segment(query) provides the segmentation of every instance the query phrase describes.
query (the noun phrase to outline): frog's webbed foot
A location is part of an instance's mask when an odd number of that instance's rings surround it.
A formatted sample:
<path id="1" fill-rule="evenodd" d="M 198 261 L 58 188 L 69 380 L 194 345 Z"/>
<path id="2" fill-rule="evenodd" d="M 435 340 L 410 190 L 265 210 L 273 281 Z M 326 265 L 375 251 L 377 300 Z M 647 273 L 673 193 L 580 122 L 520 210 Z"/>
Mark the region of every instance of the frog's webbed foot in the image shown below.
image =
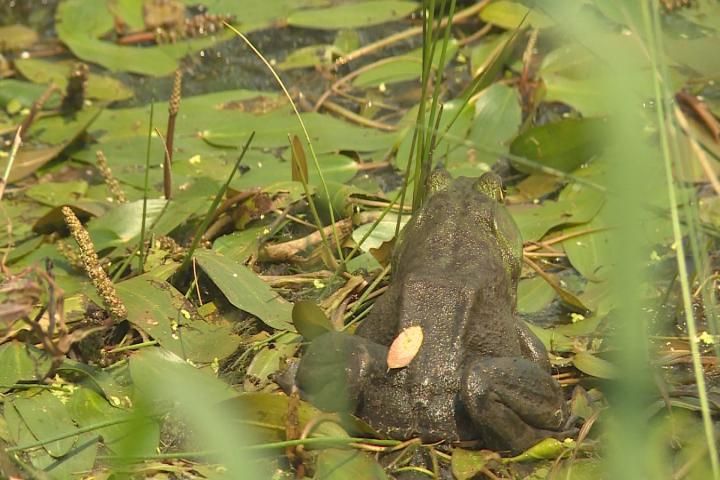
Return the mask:
<path id="1" fill-rule="evenodd" d="M 524 358 L 501 357 L 481 359 L 470 363 L 466 367 L 461 386 L 461 400 L 476 430 L 480 432 L 487 447 L 499 449 L 508 449 L 514 452 L 523 451 L 544 438 L 550 437 L 561 438 L 565 436 L 563 430 L 567 417 L 567 408 L 559 384 L 540 366 Z"/>
<path id="2" fill-rule="evenodd" d="M 298 367 L 296 378 L 296 383 L 303 394 L 314 404 L 323 410 L 349 412 L 354 411 L 359 398 L 367 383 L 379 375 L 384 375 L 387 369 L 387 347 L 358 336 L 340 332 L 329 332 L 313 340 L 304 354 Z"/>

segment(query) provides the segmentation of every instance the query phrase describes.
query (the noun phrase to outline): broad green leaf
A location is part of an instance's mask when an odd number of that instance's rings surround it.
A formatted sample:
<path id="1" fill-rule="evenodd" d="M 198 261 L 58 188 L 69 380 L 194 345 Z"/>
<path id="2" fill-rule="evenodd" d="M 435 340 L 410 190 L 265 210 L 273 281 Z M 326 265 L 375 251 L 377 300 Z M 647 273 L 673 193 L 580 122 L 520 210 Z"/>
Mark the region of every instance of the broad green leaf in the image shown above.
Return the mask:
<path id="1" fill-rule="evenodd" d="M 267 325 L 276 329 L 287 330 L 294 330 L 291 320 L 292 306 L 275 292 L 247 267 L 214 252 L 203 250 L 197 250 L 194 255 L 199 265 L 234 306 L 257 317 Z"/>
<path id="2" fill-rule="evenodd" d="M 300 337 L 296 334 L 287 332 L 275 339 L 273 343 L 267 345 L 262 348 L 256 353 L 247 369 L 244 378 L 244 391 L 248 392 L 262 390 L 272 380 L 272 376 L 285 369 L 286 367 L 285 361 L 294 356 L 300 346 Z M 276 386 L 270 388 L 276 389 Z"/>
<path id="3" fill-rule="evenodd" d="M 128 311 L 128 321 L 157 340 L 159 344 L 174 353 L 195 362 L 209 363 L 217 359 L 221 359 L 233 353 L 240 342 L 240 338 L 232 334 L 229 327 L 222 325 L 211 325 L 202 319 L 193 305 L 184 298 L 182 294 L 169 284 L 146 275 L 130 279 L 117 284 L 117 291 Z"/>
<path id="4" fill-rule="evenodd" d="M 111 373 L 96 366 L 89 365 L 81 362 L 69 359 L 65 359 L 62 364 L 58 367 L 58 371 L 63 372 L 70 372 L 75 375 L 80 377 L 78 384 L 92 389 L 105 397 L 106 400 L 116 407 L 124 406 L 128 407 L 131 403 L 130 397 L 131 393 L 131 388 Z M 68 298 L 66 301 L 66 309 L 69 300 Z M 117 376 L 117 370 L 113 371 Z"/>
<path id="5" fill-rule="evenodd" d="M 25 193 L 28 197 L 40 203 L 54 207 L 61 206 L 72 203 L 84 195 L 89 185 L 83 179 L 78 181 L 56 182 L 48 182 L 35 184 L 27 189 Z"/>
<path id="6" fill-rule="evenodd" d="M 377 225 L 371 232 L 372 224 L 365 224 L 360 226 L 353 231 L 352 236 L 353 240 L 358 243 L 362 240 L 365 235 L 370 231 L 369 235 L 361 245 L 363 251 L 368 252 L 372 249 L 376 249 L 381 247 L 383 243 L 393 240 L 397 227 L 397 215 L 389 212 Z M 409 220 L 409 216 L 405 216 L 399 225 L 401 230 Z"/>
<path id="7" fill-rule="evenodd" d="M 389 84 L 416 79 L 420 77 L 421 73 L 422 59 L 422 49 L 416 49 L 406 54 L 394 57 L 389 57 L 385 59 L 379 64 L 374 67 L 359 74 L 351 83 L 356 87 L 374 87 L 384 84 Z M 454 58 L 458 50 L 458 42 L 454 38 L 450 38 L 447 48 L 445 60 L 445 67 Z M 432 64 L 433 68 L 438 68 L 440 61 L 439 51 L 434 58 Z"/>
<path id="8" fill-rule="evenodd" d="M 49 391 L 44 391 L 30 398 L 17 398 L 14 402 L 15 407 L 32 434 L 39 440 L 46 440 L 57 436 L 62 433 L 72 433 L 77 430 L 59 396 L 68 396 L 67 392 L 60 393 L 56 396 Z M 68 453 L 78 439 L 75 435 L 48 443 L 42 447 L 53 457 L 60 457 Z"/>
<path id="9" fill-rule="evenodd" d="M 24 147 L 20 149 L 16 157 L 8 178 L 9 183 L 22 179 L 30 175 L 56 157 L 92 123 L 99 113 L 99 109 L 85 109 L 77 114 L 76 118 L 71 121 L 56 117 L 49 118 L 36 121 L 29 131 L 32 138 L 51 144 L 53 146 L 31 147 Z M 0 169 L 5 170 L 6 158 L 0 161 Z"/>
<path id="10" fill-rule="evenodd" d="M 501 27 L 507 29 L 514 29 L 526 26 L 531 26 L 534 28 L 544 28 L 552 26 L 556 23 L 553 20 L 537 10 L 529 8 L 518 2 L 504 0 L 500 0 L 491 3 L 481 11 L 480 16 L 484 21 Z M 524 25 L 521 22 L 526 18 Z"/>
<path id="11" fill-rule="evenodd" d="M 317 469 L 313 478 L 317 480 L 341 480 L 374 479 L 380 480 L 389 478 L 383 468 L 376 460 L 366 453 L 356 449 L 344 449 L 328 448 L 321 451 L 318 456 L 315 465 Z"/>
<path id="12" fill-rule="evenodd" d="M 570 338 L 551 329 L 545 329 L 534 325 L 528 322 L 524 322 L 527 326 L 542 342 L 548 351 L 561 352 L 570 352 L 574 351 L 574 343 Z"/>
<path id="13" fill-rule="evenodd" d="M 535 241 L 540 239 L 550 230 L 560 225 L 573 224 L 580 224 L 588 222 L 598 213 L 604 202 L 604 197 L 588 187 L 583 187 L 573 198 L 569 198 L 562 201 L 547 200 L 538 205 L 515 205 L 508 207 L 521 232 L 524 241 Z"/>
<path id="14" fill-rule="evenodd" d="M 476 477 L 485 467 L 488 461 L 486 452 L 474 450 L 467 450 L 459 448 L 454 448 L 452 452 L 451 465 L 453 475 L 456 480 L 469 480 Z"/>
<path id="15" fill-rule="evenodd" d="M 293 305 L 292 314 L 293 324 L 298 332 L 307 340 L 309 341 L 329 331 L 334 331 L 334 327 L 322 309 L 315 303 L 309 300 L 299 300 Z"/>
<path id="16" fill-rule="evenodd" d="M 302 47 L 288 54 L 283 61 L 279 63 L 277 67 L 281 70 L 289 70 L 297 68 L 304 68 L 316 66 L 321 66 L 328 67 L 333 66 L 334 58 L 342 53 L 334 45 L 321 44 Z"/>
<path id="17" fill-rule="evenodd" d="M 32 58 L 27 59 L 17 59 L 14 64 L 23 76 L 34 83 L 45 84 L 54 83 L 64 90 L 67 84 L 67 78 L 73 67 L 74 62 L 53 62 Z M 88 77 L 86 95 L 90 98 L 105 100 L 122 100 L 133 97 L 133 91 L 112 77 L 90 73 Z"/>
<path id="18" fill-rule="evenodd" d="M 98 38 L 113 29 L 113 18 L 105 2 L 89 2 L 82 0 L 67 0 L 59 4 L 56 15 L 56 28 L 58 36 L 77 57 L 87 61 L 97 63 L 110 70 L 123 71 L 154 76 L 168 75 L 177 69 L 179 59 L 188 54 L 213 45 L 220 39 L 230 38 L 230 33 L 224 32 L 218 35 L 182 41 L 172 44 L 149 47 L 139 47 L 121 46 L 107 41 L 103 41 Z"/>
<path id="19" fill-rule="evenodd" d="M 282 394 L 259 392 L 246 392 L 224 403 L 238 413 L 228 418 L 228 421 L 235 420 L 252 429 L 258 439 L 265 441 L 278 441 L 286 439 L 285 431 L 287 423 L 289 396 Z M 324 413 L 307 402 L 301 401 L 297 411 L 300 430 L 309 422 L 321 415 L 325 416 L 329 419 L 335 419 L 336 422 L 328 421 L 320 423 L 316 428 L 312 429 L 311 437 L 327 436 L 332 437 L 344 437 L 348 435 L 340 425 L 339 415 Z"/>
<path id="20" fill-rule="evenodd" d="M 500 156 L 508 152 L 508 142 L 517 132 L 521 122 L 521 111 L 518 96 L 516 90 L 503 84 L 497 83 L 482 91 L 475 104 L 475 116 L 467 138 L 471 141 L 476 151 L 475 156 L 475 161 L 493 165 Z"/>
<path id="21" fill-rule="evenodd" d="M 571 172 L 590 160 L 601 152 L 604 136 L 605 120 L 595 118 L 568 118 L 560 121 L 531 128 L 514 139 L 510 147 L 510 153 L 535 163 L 529 164 L 513 162 L 513 166 L 524 173 L 531 173 L 536 170 L 532 165 L 548 167 L 565 172 Z"/>
<path id="22" fill-rule="evenodd" d="M 617 367 L 606 360 L 600 358 L 588 352 L 578 352 L 573 358 L 573 365 L 585 374 L 604 379 L 610 379 L 617 378 L 618 374 Z"/>
<path id="23" fill-rule="evenodd" d="M 102 232 L 112 232 L 112 236 L 103 235 L 109 239 L 116 238 L 108 242 L 98 242 L 95 246 L 98 251 L 108 247 L 125 245 L 140 236 L 143 220 L 142 216 L 143 206 L 143 201 L 139 200 L 134 202 L 117 205 L 105 214 L 88 222 L 87 228 L 93 238 L 101 236 Z M 163 199 L 148 199 L 145 223 L 147 229 L 152 226 L 163 212 L 167 201 Z"/>
<path id="24" fill-rule="evenodd" d="M 238 263 L 244 264 L 250 256 L 257 253 L 259 239 L 264 236 L 266 227 L 262 226 L 247 228 L 241 231 L 237 231 L 217 238 L 213 243 L 213 250 L 222 255 Z"/>
<path id="25" fill-rule="evenodd" d="M 39 38 L 37 33 L 32 29 L 24 25 L 17 24 L 0 27 L 0 50 L 5 51 L 21 50 L 32 46 Z"/>
<path id="26" fill-rule="evenodd" d="M 365 27 L 403 18 L 418 8 L 418 3 L 410 1 L 386 0 L 378 0 L 374 1 L 361 1 L 324 8 L 299 10 L 290 14 L 287 20 L 289 25 L 300 27 L 332 30 L 336 29 Z"/>
<path id="27" fill-rule="evenodd" d="M 157 395 L 158 383 L 168 378 L 174 377 L 196 391 L 201 392 L 205 399 L 204 408 L 237 397 L 237 392 L 227 384 L 210 374 L 191 365 L 172 353 L 161 348 L 150 348 L 142 351 L 130 359 L 129 370 L 133 383 L 140 393 L 152 397 Z M 182 401 L 183 396 L 181 392 L 178 396 L 178 400 Z"/>
<path id="28" fill-rule="evenodd" d="M 603 281 L 607 278 L 614 264 L 615 259 L 610 244 L 611 234 L 606 231 L 591 231 L 606 228 L 598 216 L 588 223 L 564 229 L 563 233 L 567 235 L 587 231 L 591 233 L 573 237 L 563 242 L 563 247 L 573 267 L 586 278 L 593 281 Z"/>
<path id="29" fill-rule="evenodd" d="M 528 462 L 557 458 L 566 452 L 569 448 L 574 446 L 574 442 L 565 443 L 553 438 L 546 438 L 519 455 L 509 458 L 507 461 L 511 463 Z"/>
<path id="30" fill-rule="evenodd" d="M 45 87 L 28 82 L 11 79 L 0 80 L 0 105 L 7 109 L 9 102 L 20 102 L 21 106 L 28 108 L 39 98 L 46 89 Z M 49 98 L 45 105 L 45 109 L 57 108 L 60 104 L 60 96 L 58 92 Z"/>
<path id="31" fill-rule="evenodd" d="M 44 352 L 28 345 L 17 341 L 11 341 L 0 346 L 0 391 L 6 391 L 12 385 L 18 383 L 18 381 L 36 381 L 42 379 L 48 371 L 50 367 L 51 361 L 48 355 Z"/>
<path id="32" fill-rule="evenodd" d="M 555 298 L 556 294 L 555 290 L 541 276 L 537 276 L 529 279 L 522 279 L 518 285 L 518 303 L 517 307 L 519 312 L 526 313 L 535 313 L 545 308 Z"/>
<path id="33" fill-rule="evenodd" d="M 186 424 L 190 426 L 194 441 L 206 449 L 215 451 L 214 459 L 225 467 L 228 478 L 269 478 L 269 472 L 260 473 L 257 463 L 252 461 L 244 450 L 251 441 L 248 429 L 241 423 L 231 418 L 232 411 L 225 400 L 234 398 L 238 394 L 228 385 L 211 375 L 195 368 L 179 357 L 161 348 L 150 348 L 139 352 L 131 357 L 129 369 L 132 379 L 142 396 L 149 404 L 172 407 L 177 416 Z"/>
<path id="34" fill-rule="evenodd" d="M 79 388 L 72 396 L 67 404 L 67 409 L 74 422 L 81 428 L 88 427 L 112 420 L 120 420 L 127 419 L 129 422 L 108 426 L 93 431 L 102 437 L 104 447 L 115 453 L 123 451 L 127 446 L 122 444 L 129 441 L 133 442 L 133 453 L 140 455 L 152 455 L 158 447 L 160 436 L 160 424 L 156 421 L 148 421 L 150 428 L 143 431 L 143 436 L 135 435 L 129 430 L 135 426 L 132 421 L 131 414 L 121 409 L 110 405 L 107 400 L 88 388 Z M 125 406 L 130 407 L 130 401 L 128 397 Z"/>

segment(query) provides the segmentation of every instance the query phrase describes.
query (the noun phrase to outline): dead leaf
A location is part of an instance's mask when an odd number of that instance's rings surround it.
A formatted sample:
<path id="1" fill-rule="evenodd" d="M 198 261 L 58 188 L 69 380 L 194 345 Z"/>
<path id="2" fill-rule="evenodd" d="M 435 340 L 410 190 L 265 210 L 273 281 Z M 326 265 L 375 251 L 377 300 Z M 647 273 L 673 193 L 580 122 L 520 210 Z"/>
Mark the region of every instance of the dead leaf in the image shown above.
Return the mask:
<path id="1" fill-rule="evenodd" d="M 413 326 L 405 329 L 398 335 L 392 343 L 388 351 L 387 362 L 389 369 L 398 368 L 402 368 L 408 365 L 414 358 L 417 354 L 423 342 L 423 332 L 421 326 Z"/>

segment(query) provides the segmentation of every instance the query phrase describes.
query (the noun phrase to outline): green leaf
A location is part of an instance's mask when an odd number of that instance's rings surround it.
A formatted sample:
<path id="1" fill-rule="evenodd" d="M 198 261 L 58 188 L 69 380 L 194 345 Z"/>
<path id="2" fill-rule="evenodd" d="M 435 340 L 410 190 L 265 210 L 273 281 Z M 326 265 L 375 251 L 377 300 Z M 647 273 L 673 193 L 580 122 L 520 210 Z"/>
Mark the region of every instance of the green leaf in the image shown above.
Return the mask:
<path id="1" fill-rule="evenodd" d="M 128 412 L 110 405 L 107 400 L 88 388 L 80 388 L 74 392 L 67 405 L 69 414 L 78 426 L 82 428 L 114 420 L 128 419 L 128 423 L 121 423 L 104 427 L 93 431 L 96 434 L 102 437 L 104 447 L 115 453 L 123 452 L 128 446 L 127 442 L 132 442 L 133 453 L 139 455 L 152 455 L 157 449 L 160 437 L 160 424 L 156 421 L 148 422 L 150 428 L 143 428 L 143 435 L 137 435 L 130 430 L 134 425 Z M 124 401 L 129 406 L 131 402 L 129 398 Z"/>
<path id="2" fill-rule="evenodd" d="M 378 0 L 374 1 L 362 1 L 325 8 L 299 10 L 290 14 L 287 20 L 289 25 L 300 27 L 332 30 L 336 29 L 364 27 L 401 19 L 417 9 L 418 3 L 410 1 L 386 0 Z"/>
<path id="3" fill-rule="evenodd" d="M 574 442 L 565 443 L 553 438 L 544 439 L 521 454 L 507 459 L 507 463 L 529 462 L 557 458 L 566 452 L 569 447 L 574 447 Z"/>
<path id="4" fill-rule="evenodd" d="M 476 477 L 485 467 L 488 460 L 487 453 L 480 451 L 472 451 L 459 448 L 455 448 L 452 452 L 451 463 L 452 473 L 457 480 L 469 480 Z"/>
<path id="5" fill-rule="evenodd" d="M 515 205 L 508 207 L 522 234 L 522 238 L 526 241 L 538 241 L 550 230 L 560 225 L 585 223 L 591 220 L 598 212 L 602 206 L 604 201 L 601 195 L 596 195 L 592 192 L 578 198 L 561 201 L 546 200 L 539 205 Z M 584 188 L 589 191 L 589 187 Z"/>
<path id="6" fill-rule="evenodd" d="M 516 90 L 503 84 L 497 83 L 482 91 L 475 104 L 475 116 L 468 137 L 476 151 L 475 161 L 493 165 L 501 155 L 508 152 L 508 142 L 517 132 L 521 122 L 521 111 L 518 96 Z"/>
<path id="7" fill-rule="evenodd" d="M 316 471 L 313 478 L 319 480 L 345 480 L 368 479 L 376 479 L 380 480 L 388 478 L 384 470 L 377 462 L 377 461 L 364 452 L 356 449 L 344 449 L 328 448 L 321 451 L 318 456 L 316 462 Z"/>
<path id="8" fill-rule="evenodd" d="M 615 257 L 610 246 L 611 234 L 607 231 L 591 231 L 598 229 L 606 228 L 598 216 L 588 223 L 564 229 L 563 233 L 567 235 L 580 232 L 590 231 L 590 233 L 572 237 L 562 243 L 564 249 L 570 262 L 576 270 L 589 280 L 596 281 L 606 280 L 614 264 Z"/>
<path id="9" fill-rule="evenodd" d="M 227 418 L 228 421 L 236 420 L 252 428 L 256 438 L 262 441 L 278 441 L 286 439 L 285 431 L 287 423 L 287 417 L 289 409 L 289 399 L 288 395 L 260 392 L 245 392 L 224 403 L 237 413 Z M 316 428 L 312 429 L 311 437 L 344 437 L 348 435 L 340 425 L 339 415 L 335 414 L 324 413 L 307 402 L 301 401 L 297 409 L 299 427 L 302 429 L 306 424 L 321 415 L 329 420 L 333 419 L 337 421 L 326 421 L 319 424 Z"/>
<path id="10" fill-rule="evenodd" d="M 14 64 L 23 76 L 34 83 L 45 84 L 54 83 L 64 90 L 67 84 L 68 75 L 72 70 L 74 63 L 70 61 L 62 62 L 53 62 L 37 59 L 17 59 Z M 88 97 L 103 100 L 122 100 L 133 97 L 133 92 L 120 81 L 108 76 L 89 73 L 86 93 Z"/>
<path id="11" fill-rule="evenodd" d="M 323 310 L 316 304 L 312 301 L 308 300 L 300 300 L 293 305 L 292 314 L 293 323 L 296 329 L 305 339 L 309 341 L 329 331 L 334 331 L 333 326 Z"/>
<path id="12" fill-rule="evenodd" d="M 545 329 L 534 325 L 528 322 L 524 322 L 527 326 L 542 342 L 548 351 L 561 352 L 570 352 L 574 351 L 574 342 L 570 338 L 551 329 Z"/>
<path id="13" fill-rule="evenodd" d="M 162 76 L 169 75 L 178 68 L 178 60 L 188 54 L 213 45 L 220 39 L 228 39 L 232 35 L 227 31 L 218 35 L 183 41 L 174 44 L 149 47 L 130 47 L 99 40 L 99 37 L 113 29 L 113 18 L 105 2 L 89 2 L 82 0 L 67 0 L 59 4 L 56 15 L 56 30 L 59 38 L 78 58 L 99 64 L 110 70 L 123 71 L 154 76 Z"/>
<path id="14" fill-rule="evenodd" d="M 131 357 L 129 368 L 133 382 L 141 393 L 142 398 L 152 405 L 172 407 L 184 424 L 190 425 L 194 442 L 204 448 L 216 451 L 215 460 L 226 468 L 227 478 L 269 478 L 269 474 L 262 475 L 255 463 L 243 451 L 250 441 L 248 431 L 242 423 L 231 418 L 232 411 L 225 400 L 234 398 L 237 394 L 230 386 L 204 371 L 196 369 L 180 358 L 161 348 L 149 348 L 141 351 Z"/>
<path id="15" fill-rule="evenodd" d="M 281 330 L 294 330 L 291 320 L 291 305 L 276 293 L 253 272 L 245 266 L 235 262 L 214 252 L 203 250 L 197 250 L 194 255 L 199 265 L 234 306 L 255 316 L 269 326 Z"/>
<path id="16" fill-rule="evenodd" d="M 0 50 L 5 51 L 19 50 L 28 48 L 34 44 L 38 39 L 38 35 L 35 31 L 28 27 L 20 24 L 14 24 L 0 27 Z"/>
<path id="17" fill-rule="evenodd" d="M 64 405 L 58 397 L 49 391 L 44 391 L 30 398 L 19 398 L 14 401 L 15 407 L 34 437 L 41 441 L 55 437 L 62 433 L 71 433 L 77 430 Z M 43 448 L 54 457 L 60 457 L 68 453 L 75 444 L 77 437 L 72 436 L 45 444 Z"/>
<path id="18" fill-rule="evenodd" d="M 97 242 L 95 246 L 98 251 L 108 247 L 125 245 L 140 237 L 142 222 L 143 200 L 137 201 L 118 205 L 102 216 L 91 220 L 87 225 L 91 237 L 105 238 L 110 240 L 103 242 Z M 149 226 L 153 225 L 163 212 L 168 201 L 162 199 L 148 199 L 145 224 Z M 106 235 L 107 231 L 113 235 Z"/>
<path id="19" fill-rule="evenodd" d="M 519 312 L 524 313 L 534 313 L 543 310 L 555 297 L 556 293 L 552 286 L 547 283 L 542 277 L 538 276 L 532 278 L 519 280 L 518 289 L 518 303 L 517 307 Z"/>
<path id="20" fill-rule="evenodd" d="M 118 294 L 128 310 L 127 318 L 134 326 L 150 335 L 164 347 L 176 354 L 193 361 L 208 363 L 227 356 L 234 352 L 240 342 L 240 337 L 231 334 L 229 326 L 209 324 L 202 319 L 193 305 L 184 298 L 182 294 L 169 284 L 146 275 L 121 282 L 117 286 Z"/>
<path id="21" fill-rule="evenodd" d="M 411 80 L 419 78 L 421 74 L 422 58 L 422 49 L 420 48 L 399 56 L 385 58 L 381 63 L 368 70 L 362 71 L 351 83 L 356 87 L 362 88 L 371 87 L 376 87 L 382 84 L 389 84 Z M 454 58 L 458 50 L 458 41 L 451 37 L 447 46 L 447 50 L 445 60 L 445 67 Z M 440 59 L 439 53 L 433 58 L 432 67 L 436 69 L 439 67 Z"/>
<path id="22" fill-rule="evenodd" d="M 594 118 L 568 118 L 557 122 L 534 127 L 521 134 L 512 141 L 509 152 L 516 156 L 523 157 L 533 163 L 529 164 L 517 162 L 512 162 L 515 168 L 525 173 L 531 173 L 537 170 L 533 165 L 543 166 L 566 172 L 571 172 L 590 160 L 601 152 L 604 136 L 603 132 L 605 120 Z"/>
<path id="23" fill-rule="evenodd" d="M 51 206 L 56 207 L 70 204 L 77 200 L 84 195 L 88 188 L 88 183 L 82 180 L 76 181 L 38 183 L 28 188 L 25 193 L 28 197 L 40 203 Z"/>
<path id="24" fill-rule="evenodd" d="M 42 379 L 48 371 L 51 364 L 51 360 L 46 352 L 40 350 L 21 342 L 15 341 L 11 341 L 0 346 L 0 386 L 0 391 L 6 391 L 8 386 L 18 383 L 18 381 L 36 381 Z"/>
<path id="25" fill-rule="evenodd" d="M 609 379 L 617 378 L 618 374 L 617 367 L 606 360 L 600 358 L 588 352 L 578 352 L 573 358 L 573 364 L 576 368 L 584 373 L 598 378 Z"/>
<path id="26" fill-rule="evenodd" d="M 47 118 L 36 121 L 29 131 L 33 138 L 55 146 L 45 146 L 34 148 L 20 148 L 8 178 L 9 183 L 25 178 L 56 157 L 95 120 L 99 113 L 99 109 L 85 109 L 77 114 L 75 120 L 67 121 L 58 117 Z M 0 169 L 4 169 L 8 159 L 3 159 L 0 163 Z"/>
<path id="27" fill-rule="evenodd" d="M 488 22 L 506 29 L 515 29 L 529 25 L 535 28 L 546 28 L 554 25 L 555 23 L 552 19 L 543 14 L 520 3 L 511 1 L 501 0 L 490 3 L 480 13 L 481 20 Z M 521 25 L 522 21 L 526 18 L 525 23 Z"/>
<path id="28" fill-rule="evenodd" d="M 250 363 L 244 376 L 244 391 L 248 392 L 261 390 L 267 387 L 272 379 L 271 377 L 286 368 L 285 361 L 294 356 L 300 346 L 300 338 L 297 334 L 286 332 L 275 339 L 273 343 L 266 345 L 257 352 Z"/>
<path id="29" fill-rule="evenodd" d="M 378 222 L 374 229 L 371 232 L 372 224 L 365 224 L 360 226 L 353 231 L 352 236 L 353 240 L 358 243 L 362 240 L 365 235 L 370 231 L 370 233 L 361 246 L 362 251 L 368 252 L 372 249 L 376 249 L 381 247 L 383 243 L 388 242 L 394 239 L 397 226 L 397 214 L 389 213 L 384 217 L 382 221 Z M 400 230 L 404 227 L 409 220 L 409 216 L 404 216 L 400 224 Z"/>

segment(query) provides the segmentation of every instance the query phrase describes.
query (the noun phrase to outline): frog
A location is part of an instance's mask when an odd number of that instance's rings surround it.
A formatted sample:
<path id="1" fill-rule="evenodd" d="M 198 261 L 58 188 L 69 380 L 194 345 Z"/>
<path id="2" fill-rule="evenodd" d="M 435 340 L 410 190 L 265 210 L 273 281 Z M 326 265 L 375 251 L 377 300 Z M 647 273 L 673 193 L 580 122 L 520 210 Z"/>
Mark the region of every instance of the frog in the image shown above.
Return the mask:
<path id="1" fill-rule="evenodd" d="M 561 438 L 567 434 L 568 409 L 561 387 L 551 374 L 548 352 L 541 341 L 519 317 L 517 310 L 517 289 L 522 267 L 522 238 L 517 226 L 504 204 L 501 177 L 490 171 L 478 177 L 452 177 L 444 170 L 436 170 L 428 177 L 426 200 L 401 232 L 391 260 L 392 277 L 386 291 L 376 301 L 369 315 L 352 334 L 332 331 L 313 339 L 300 361 L 295 381 L 309 400 L 325 410 L 350 411 L 380 433 L 395 439 L 420 438 L 423 442 L 472 443 L 484 448 L 517 453 L 548 437 Z M 403 331 L 419 326 L 423 339 L 414 357 L 404 367 L 389 369 L 387 359 L 392 344 Z"/>

